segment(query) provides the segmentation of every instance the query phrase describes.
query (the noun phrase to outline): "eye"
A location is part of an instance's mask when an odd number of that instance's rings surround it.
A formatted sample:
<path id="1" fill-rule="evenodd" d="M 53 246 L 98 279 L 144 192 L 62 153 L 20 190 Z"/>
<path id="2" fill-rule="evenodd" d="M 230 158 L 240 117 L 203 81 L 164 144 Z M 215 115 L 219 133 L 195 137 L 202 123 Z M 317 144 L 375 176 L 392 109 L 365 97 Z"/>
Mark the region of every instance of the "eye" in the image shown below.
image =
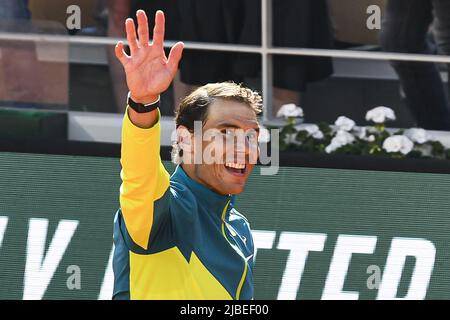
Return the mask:
<path id="1" fill-rule="evenodd" d="M 249 141 L 253 141 L 257 139 L 257 133 L 254 131 L 252 131 L 248 133 L 247 132 L 246 136 Z"/>
<path id="2" fill-rule="evenodd" d="M 234 130 L 231 128 L 227 128 L 223 130 L 222 131 L 222 132 L 225 136 L 227 138 L 233 138 L 234 136 Z"/>

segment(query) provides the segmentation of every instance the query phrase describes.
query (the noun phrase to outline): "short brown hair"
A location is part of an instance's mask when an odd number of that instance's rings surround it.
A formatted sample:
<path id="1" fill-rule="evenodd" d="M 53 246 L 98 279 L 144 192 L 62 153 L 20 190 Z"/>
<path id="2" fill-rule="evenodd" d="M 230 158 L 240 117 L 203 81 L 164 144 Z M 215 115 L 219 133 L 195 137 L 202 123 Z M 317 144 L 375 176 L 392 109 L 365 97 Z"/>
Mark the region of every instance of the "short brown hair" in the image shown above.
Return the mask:
<path id="1" fill-rule="evenodd" d="M 183 99 L 177 108 L 175 118 L 177 128 L 182 125 L 186 127 L 189 131 L 193 131 L 195 121 L 202 121 L 203 125 L 207 118 L 208 108 L 216 99 L 229 100 L 245 103 L 258 114 L 262 111 L 262 98 L 257 92 L 245 87 L 241 84 L 237 84 L 233 82 L 223 82 L 219 83 L 213 83 L 207 84 L 197 89 Z"/>

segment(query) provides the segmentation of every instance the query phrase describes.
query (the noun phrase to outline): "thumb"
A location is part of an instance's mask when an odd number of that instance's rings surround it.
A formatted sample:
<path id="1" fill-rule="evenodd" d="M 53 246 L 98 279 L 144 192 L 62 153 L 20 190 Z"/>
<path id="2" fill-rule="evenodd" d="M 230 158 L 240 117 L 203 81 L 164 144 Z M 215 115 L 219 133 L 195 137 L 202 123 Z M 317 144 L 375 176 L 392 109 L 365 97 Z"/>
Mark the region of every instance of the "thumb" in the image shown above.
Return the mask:
<path id="1" fill-rule="evenodd" d="M 168 61 L 168 65 L 170 72 L 174 77 L 176 73 L 177 72 L 179 63 L 181 59 L 183 50 L 184 48 L 184 43 L 182 42 L 177 42 L 171 49 L 169 54 Z"/>
<path id="2" fill-rule="evenodd" d="M 126 63 L 127 63 L 129 58 L 128 56 L 124 51 L 124 45 L 122 41 L 119 41 L 115 47 L 115 54 L 117 58 L 121 63 L 124 67 Z"/>

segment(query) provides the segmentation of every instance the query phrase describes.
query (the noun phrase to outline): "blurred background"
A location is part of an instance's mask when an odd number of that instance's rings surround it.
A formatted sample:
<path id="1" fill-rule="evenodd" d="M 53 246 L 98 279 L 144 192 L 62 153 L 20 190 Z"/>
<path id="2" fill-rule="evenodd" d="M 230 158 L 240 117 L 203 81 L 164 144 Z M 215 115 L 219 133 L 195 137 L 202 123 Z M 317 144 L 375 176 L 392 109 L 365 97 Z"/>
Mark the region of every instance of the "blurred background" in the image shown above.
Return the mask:
<path id="1" fill-rule="evenodd" d="M 262 91 L 265 99 L 264 121 L 274 120 L 277 110 L 284 104 L 293 103 L 302 107 L 305 113 L 304 121 L 308 123 L 331 122 L 343 114 L 364 126 L 364 111 L 379 105 L 388 106 L 397 113 L 397 120 L 389 125 L 400 128 L 417 126 L 433 130 L 450 130 L 449 117 L 447 63 L 434 63 L 448 53 L 450 8 L 445 1 L 359 0 L 287 0 L 275 1 L 245 0 L 189 0 L 185 1 L 105 0 L 66 1 L 62 0 L 0 0 L 0 105 L 3 109 L 0 135 L 42 136 L 75 140 L 118 142 L 120 121 L 118 115 L 124 111 L 127 90 L 122 69 L 113 53 L 114 44 L 124 36 L 124 20 L 142 8 L 150 16 L 150 25 L 156 9 L 163 9 L 166 14 L 166 37 L 168 47 L 177 40 L 185 41 L 187 48 L 177 78 L 163 97 L 162 113 L 169 121 L 180 98 L 197 86 L 210 82 L 233 80 Z M 45 126 L 19 126 L 27 118 L 15 111 L 26 111 Z M 411 61 L 394 61 L 387 53 L 406 53 L 402 58 Z M 407 54 L 428 55 L 431 62 L 424 62 L 427 58 L 411 56 Z M 18 120 L 12 129 L 11 117 Z"/>

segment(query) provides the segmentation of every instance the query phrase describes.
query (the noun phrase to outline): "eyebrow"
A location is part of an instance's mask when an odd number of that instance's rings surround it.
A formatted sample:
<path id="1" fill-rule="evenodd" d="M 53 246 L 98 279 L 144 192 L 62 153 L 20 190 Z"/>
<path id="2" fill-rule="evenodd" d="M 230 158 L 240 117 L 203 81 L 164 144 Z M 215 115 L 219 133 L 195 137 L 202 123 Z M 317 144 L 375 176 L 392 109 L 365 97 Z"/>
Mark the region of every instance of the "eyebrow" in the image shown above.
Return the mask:
<path id="1" fill-rule="evenodd" d="M 223 123 L 219 123 L 217 127 L 218 129 L 223 128 L 232 128 L 246 130 L 239 126 L 233 123 L 221 122 Z M 258 125 L 257 127 L 251 128 L 250 129 L 252 129 L 258 132 L 260 131 L 260 127 Z"/>

